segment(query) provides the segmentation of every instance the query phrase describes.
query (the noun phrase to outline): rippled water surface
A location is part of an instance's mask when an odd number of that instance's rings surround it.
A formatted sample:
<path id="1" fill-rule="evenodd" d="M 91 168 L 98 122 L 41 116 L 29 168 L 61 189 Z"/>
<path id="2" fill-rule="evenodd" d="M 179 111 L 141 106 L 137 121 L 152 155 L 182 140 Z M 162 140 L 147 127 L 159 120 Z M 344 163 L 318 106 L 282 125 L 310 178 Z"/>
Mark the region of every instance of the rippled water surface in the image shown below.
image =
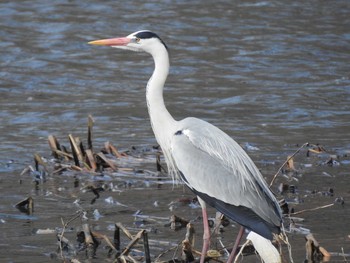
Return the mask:
<path id="1" fill-rule="evenodd" d="M 350 2 L 345 0 L 333 1 L 214 1 L 149 1 L 145 3 L 137 1 L 4 1 L 0 3 L 0 101 L 1 105 L 0 148 L 1 153 L 0 256 L 7 262 L 47 262 L 56 249 L 55 236 L 34 236 L 33 229 L 61 226 L 61 217 L 77 210 L 72 204 L 77 196 L 72 189 L 51 195 L 62 185 L 68 189 L 73 179 L 56 177 L 41 185 L 39 190 L 35 190 L 30 177 L 20 176 L 21 171 L 32 162 L 34 152 L 48 157 L 47 135 L 53 134 L 65 141 L 68 134 L 85 137 L 87 117 L 90 113 L 95 117 L 94 144 L 102 146 L 105 141 L 111 141 L 123 150 L 135 145 L 156 145 L 148 118 L 145 99 L 145 85 L 152 71 L 152 61 L 149 55 L 125 52 L 109 48 L 90 46 L 86 42 L 96 39 L 126 35 L 141 29 L 149 29 L 159 34 L 169 47 L 172 65 L 165 91 L 166 105 L 177 120 L 191 115 L 207 120 L 221 128 L 243 145 L 253 146 L 259 149 L 249 153 L 269 180 L 286 158 L 305 142 L 323 145 L 329 153 L 339 157 L 337 167 L 314 166 L 311 170 L 305 170 L 297 185 L 301 191 L 335 189 L 335 197 L 308 199 L 307 208 L 331 203 L 337 196 L 345 198 L 345 205 L 302 215 L 305 219 L 305 224 L 328 250 L 335 253 L 350 252 L 348 219 L 350 215 L 348 204 L 349 194 L 350 108 Z M 119 198 L 130 207 L 121 216 L 125 223 L 132 225 L 132 213 L 143 208 L 149 214 L 170 216 L 168 203 L 182 196 L 192 196 L 189 191 L 168 186 L 157 192 L 153 185 L 125 192 Z M 100 231 L 107 231 L 107 225 L 119 220 L 120 210 L 106 205 L 101 199 L 99 210 L 108 218 L 100 223 Z M 36 203 L 34 216 L 27 217 L 14 208 L 14 204 L 31 194 Z M 303 235 L 291 236 L 295 262 L 301 262 L 305 256 Z M 185 233 L 171 232 L 171 241 L 181 241 Z M 161 228 L 163 235 L 151 237 L 161 239 L 170 234 Z M 151 204 L 157 200 L 162 204 L 157 209 Z M 192 216 L 200 215 L 200 209 L 193 209 Z M 308 159 L 301 157 L 300 163 L 309 163 Z M 253 256 L 244 260 L 253 262 L 257 259 Z M 146 164 L 147 169 L 156 169 L 150 164 Z M 333 262 L 345 260 L 335 257 Z M 105 193 L 103 199 L 108 197 L 109 193 Z"/>

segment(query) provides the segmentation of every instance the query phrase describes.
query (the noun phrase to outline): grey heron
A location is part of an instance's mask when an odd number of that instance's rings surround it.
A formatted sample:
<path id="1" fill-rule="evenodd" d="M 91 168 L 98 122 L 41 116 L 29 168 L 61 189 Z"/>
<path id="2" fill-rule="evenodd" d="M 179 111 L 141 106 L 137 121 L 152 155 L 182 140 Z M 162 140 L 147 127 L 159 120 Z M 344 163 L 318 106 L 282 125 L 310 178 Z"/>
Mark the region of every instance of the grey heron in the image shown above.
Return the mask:
<path id="1" fill-rule="evenodd" d="M 277 201 L 264 180 L 260 172 L 246 152 L 234 140 L 221 130 L 213 125 L 200 119 L 191 117 L 178 121 L 173 118 L 165 106 L 163 98 L 163 88 L 169 72 L 169 61 L 168 48 L 158 35 L 150 31 L 142 30 L 131 34 L 125 37 L 96 40 L 88 44 L 108 46 L 121 49 L 147 52 L 154 58 L 154 71 L 147 84 L 146 93 L 147 104 L 152 127 L 157 141 L 163 151 L 169 172 L 176 179 L 180 178 L 199 198 L 202 209 L 204 227 L 203 244 L 201 262 L 204 262 L 206 253 L 209 247 L 210 233 L 206 209 L 207 203 L 231 219 L 239 223 L 242 227 L 234 248 L 228 261 L 232 261 L 235 257 L 235 250 L 243 233 L 244 227 L 268 239 L 273 239 L 273 233 L 279 234 L 281 226 L 281 212 Z"/>

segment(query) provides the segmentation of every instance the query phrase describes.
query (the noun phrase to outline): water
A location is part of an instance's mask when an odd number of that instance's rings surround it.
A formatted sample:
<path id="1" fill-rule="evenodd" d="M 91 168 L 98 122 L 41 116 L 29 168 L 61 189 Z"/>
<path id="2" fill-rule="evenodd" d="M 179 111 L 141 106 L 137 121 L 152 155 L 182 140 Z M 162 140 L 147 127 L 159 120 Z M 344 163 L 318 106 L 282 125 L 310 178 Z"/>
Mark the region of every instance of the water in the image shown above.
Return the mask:
<path id="1" fill-rule="evenodd" d="M 271 178 L 288 155 L 305 142 L 323 144 L 330 153 L 340 156 L 341 165 L 336 167 L 315 166 L 304 170 L 298 186 L 303 192 L 311 189 L 324 190 L 333 187 L 337 196 L 349 197 L 349 155 L 350 35 L 350 3 L 346 1 L 279 1 L 216 1 L 165 1 L 161 2 L 117 1 L 104 2 L 94 1 L 16 1 L 0 3 L 0 50 L 1 152 L 1 212 L 10 216 L 1 217 L 0 253 L 6 262 L 47 262 L 56 248 L 55 237 L 34 235 L 33 229 L 61 226 L 60 216 L 69 217 L 77 209 L 71 204 L 77 196 L 72 188 L 73 178 L 51 178 L 36 191 L 29 177 L 19 175 L 23 168 L 32 163 L 32 155 L 36 152 L 48 157 L 47 135 L 54 134 L 64 142 L 68 134 L 85 137 L 88 113 L 95 117 L 94 144 L 102 146 L 104 142 L 110 140 L 122 150 L 134 145 L 152 145 L 156 144 L 147 116 L 144 87 L 152 71 L 152 62 L 149 56 L 87 45 L 90 40 L 126 35 L 141 29 L 150 29 L 160 35 L 170 48 L 172 69 L 166 85 L 165 96 L 167 106 L 176 119 L 192 116 L 207 120 L 221 128 L 243 145 L 247 143 L 260 149 L 249 153 L 267 178 Z M 121 220 L 130 223 L 132 213 L 143 207 L 147 214 L 169 216 L 168 203 L 180 196 L 192 197 L 189 191 L 168 186 L 159 191 L 154 191 L 154 185 L 148 186 L 142 185 L 141 190 L 124 191 L 120 200 L 132 207 L 123 214 L 117 208 L 109 207 L 101 201 L 97 206 L 105 216 L 99 227 L 106 231 L 108 224 Z M 350 251 L 348 225 L 349 210 L 346 204 L 343 208 L 336 206 L 326 210 L 305 214 L 306 224 L 326 248 L 333 252 Z M 32 194 L 36 202 L 35 218 L 17 218 L 21 215 L 14 204 Z M 292 237 L 295 262 L 303 261 L 305 255 L 303 237 L 297 235 Z M 314 207 L 332 202 L 332 198 L 308 198 L 304 207 Z M 170 233 L 174 242 L 182 240 L 184 233 Z M 169 236 L 169 231 L 160 228 L 163 235 L 152 237 L 158 239 Z M 152 207 L 155 200 L 161 200 L 160 208 Z M 302 156 L 299 160 L 301 164 L 311 161 Z M 192 216 L 200 215 L 199 209 L 193 209 Z M 57 189 L 62 185 L 66 187 L 61 194 Z M 91 195 L 87 195 L 84 201 L 87 206 Z M 334 177 L 321 176 L 326 171 Z M 147 168 L 155 170 L 152 164 L 146 164 Z"/>

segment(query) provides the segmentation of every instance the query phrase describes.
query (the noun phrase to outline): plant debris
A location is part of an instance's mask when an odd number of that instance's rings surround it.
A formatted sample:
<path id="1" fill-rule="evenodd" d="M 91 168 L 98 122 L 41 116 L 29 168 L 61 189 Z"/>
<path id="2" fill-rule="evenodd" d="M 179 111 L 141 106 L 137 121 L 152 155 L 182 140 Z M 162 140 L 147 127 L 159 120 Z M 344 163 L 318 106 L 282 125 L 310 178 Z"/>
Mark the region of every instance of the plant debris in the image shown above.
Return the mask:
<path id="1" fill-rule="evenodd" d="M 201 218 L 184 218 L 173 213 L 180 207 L 188 207 L 195 209 L 199 207 L 196 198 L 177 198 L 169 204 L 169 217 L 159 217 L 149 214 L 144 214 L 139 210 L 133 214 L 138 229 L 127 227 L 118 222 L 114 224 L 114 231 L 108 235 L 100 233 L 92 228 L 91 222 L 99 220 L 102 216 L 96 206 L 93 213 L 88 212 L 79 199 L 74 202 L 78 209 L 76 214 L 66 221 L 62 218 L 62 226 L 55 229 L 37 229 L 36 234 L 50 234 L 55 233 L 58 241 L 58 257 L 64 261 L 78 262 L 82 260 L 95 258 L 98 252 L 101 259 L 103 251 L 101 244 L 107 247 L 106 257 L 116 262 L 197 262 L 201 253 L 196 249 L 194 223 Z M 79 137 L 68 134 L 68 148 L 53 135 L 48 135 L 48 142 L 51 152 L 52 158 L 45 158 L 36 153 L 34 155 L 34 168 L 30 165 L 23 170 L 21 176 L 28 174 L 32 176 L 34 184 L 38 187 L 46 182 L 46 178 L 63 175 L 69 175 L 75 177 L 73 197 L 85 193 L 92 193 L 89 205 L 93 206 L 99 198 L 107 192 L 119 192 L 131 188 L 138 189 L 154 183 L 159 189 L 165 184 L 174 184 L 169 178 L 162 162 L 162 152 L 158 146 L 148 147 L 133 146 L 129 149 L 121 151 L 109 141 L 105 142 L 103 148 L 98 150 L 93 141 L 93 130 L 94 120 L 90 115 L 88 119 L 87 140 L 86 146 Z M 283 212 L 285 232 L 289 235 L 304 235 L 306 240 L 306 262 L 319 262 L 333 255 L 319 245 L 313 236 L 310 228 L 304 226 L 305 219 L 297 216 L 338 205 L 344 206 L 346 200 L 341 196 L 337 196 L 334 188 L 308 190 L 300 188 L 300 181 L 306 169 L 317 166 L 331 168 L 342 164 L 338 155 L 328 153 L 323 145 L 305 143 L 292 154 L 288 156 L 279 168 L 270 183 L 270 187 L 276 183 L 281 208 Z M 229 252 L 231 244 L 223 244 L 221 236 L 235 224 L 217 212 L 216 218 L 210 219 L 210 226 L 214 232 L 212 243 L 216 243 L 215 248 L 209 251 L 207 257 L 208 262 L 224 262 Z M 186 228 L 185 238 L 177 243 L 164 240 L 149 239 L 154 230 L 151 225 L 161 225 L 171 231 L 178 231 Z M 301 208 L 304 198 L 319 196 L 330 198 L 335 198 L 333 202 L 310 208 Z M 14 205 L 22 212 L 31 216 L 34 212 L 34 200 L 31 196 Z M 108 205 L 120 207 L 131 213 L 130 205 L 119 202 L 115 196 L 104 196 L 102 200 Z M 239 248 L 241 255 L 246 256 L 257 253 L 252 245 L 246 245 Z M 273 245 L 280 246 L 279 252 L 284 253 L 289 244 L 287 239 L 283 241 L 276 239 Z M 154 170 L 147 170 L 141 167 L 145 163 L 154 163 Z M 163 250 L 156 255 L 151 252 L 159 249 Z M 76 233 L 75 242 L 69 235 Z M 127 241 L 120 236 L 121 232 L 126 236 Z M 329 174 L 329 170 L 322 172 Z M 88 179 L 83 182 L 81 178 Z M 156 201 L 153 206 L 158 206 Z M 300 155 L 304 161 L 300 161 Z"/>

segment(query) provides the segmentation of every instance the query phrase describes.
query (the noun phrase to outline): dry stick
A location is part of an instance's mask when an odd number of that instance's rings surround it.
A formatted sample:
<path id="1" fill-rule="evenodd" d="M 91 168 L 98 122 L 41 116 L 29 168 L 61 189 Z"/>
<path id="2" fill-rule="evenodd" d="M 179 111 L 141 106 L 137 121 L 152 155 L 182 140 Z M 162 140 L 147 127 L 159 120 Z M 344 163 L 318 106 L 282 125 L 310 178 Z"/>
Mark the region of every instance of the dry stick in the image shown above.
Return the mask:
<path id="1" fill-rule="evenodd" d="M 158 262 L 161 257 L 167 253 L 172 250 L 174 250 L 181 244 L 174 246 L 173 246 L 165 250 L 161 253 L 155 258 L 155 262 Z"/>
<path id="2" fill-rule="evenodd" d="M 131 233 L 122 225 L 123 224 L 119 222 L 115 224 L 115 226 L 122 230 L 126 236 L 130 239 L 133 239 L 133 237 Z"/>
<path id="3" fill-rule="evenodd" d="M 317 248 L 319 247 L 319 243 L 318 242 L 311 233 L 307 235 L 306 234 L 305 240 L 306 238 L 305 250 L 306 248 L 306 260 L 309 262 L 313 262 L 313 257 L 316 252 L 317 254 Z"/>
<path id="4" fill-rule="evenodd" d="M 156 163 L 157 171 L 160 172 L 163 170 L 164 172 L 168 172 L 167 171 L 161 164 L 160 158 L 161 154 L 162 153 L 158 151 L 156 154 Z"/>
<path id="5" fill-rule="evenodd" d="M 186 233 L 185 238 L 193 247 L 194 242 L 194 238 L 195 230 L 193 225 L 194 224 L 188 223 L 186 227 Z"/>
<path id="6" fill-rule="evenodd" d="M 32 215 L 34 208 L 34 201 L 32 197 L 31 196 L 19 202 L 15 205 L 15 207 L 21 210 L 22 209 L 26 211 L 29 215 Z"/>
<path id="7" fill-rule="evenodd" d="M 160 152 L 157 152 L 156 155 L 156 168 L 157 172 L 161 172 L 162 166 L 161 167 L 160 156 Z"/>
<path id="8" fill-rule="evenodd" d="M 108 154 L 111 154 L 110 143 L 111 142 L 107 141 L 104 143 L 104 148 Z"/>
<path id="9" fill-rule="evenodd" d="M 59 155 L 63 156 L 69 159 L 73 159 L 73 155 L 70 154 L 60 150 L 55 150 L 55 153 Z"/>
<path id="10" fill-rule="evenodd" d="M 52 135 L 49 135 L 48 138 L 48 142 L 54 158 L 58 159 L 59 156 L 56 151 L 59 150 L 60 150 L 60 146 L 56 137 Z"/>
<path id="11" fill-rule="evenodd" d="M 194 261 L 194 257 L 192 251 L 192 247 L 189 242 L 188 240 L 183 240 L 182 243 L 182 259 L 186 262 L 192 262 Z"/>
<path id="12" fill-rule="evenodd" d="M 344 262 L 348 262 L 346 258 L 346 255 L 344 251 L 343 247 L 341 247 L 342 253 L 344 260 Z"/>
<path id="13" fill-rule="evenodd" d="M 94 121 L 92 116 L 90 114 L 88 117 L 88 137 L 87 139 L 88 149 L 92 151 L 93 150 L 92 141 L 92 132 Z"/>
<path id="14" fill-rule="evenodd" d="M 145 259 L 146 263 L 151 263 L 150 251 L 149 246 L 148 239 L 148 235 L 146 231 L 144 231 L 143 234 L 143 241 L 144 247 Z"/>
<path id="15" fill-rule="evenodd" d="M 97 154 L 101 159 L 109 165 L 112 170 L 116 171 L 117 169 L 117 168 L 112 161 L 107 158 L 102 152 L 101 152 Z"/>
<path id="16" fill-rule="evenodd" d="M 71 243 L 69 239 L 63 236 L 61 238 L 58 234 L 57 236 L 58 240 L 61 246 L 63 242 L 64 243 L 68 245 L 70 250 L 75 251 L 75 247 L 74 244 Z"/>
<path id="17" fill-rule="evenodd" d="M 79 148 L 81 155 L 81 161 L 84 161 L 84 156 L 86 156 L 85 148 L 84 147 L 83 142 L 79 139 L 81 138 L 77 137 L 75 138 L 76 142 L 76 143 Z"/>
<path id="18" fill-rule="evenodd" d="M 39 163 L 42 167 L 43 165 L 44 170 L 47 172 L 48 172 L 46 164 L 45 164 L 40 155 L 36 153 L 35 155 L 34 153 L 35 169 L 37 171 L 39 171 Z"/>
<path id="19" fill-rule="evenodd" d="M 238 262 L 238 258 L 241 256 L 243 256 L 243 251 L 246 246 L 252 241 L 248 240 L 241 246 L 241 247 L 238 253 L 235 258 L 234 263 Z"/>
<path id="20" fill-rule="evenodd" d="M 79 148 L 76 143 L 75 140 L 71 134 L 69 134 L 69 139 L 71 146 L 73 156 L 75 165 L 80 167 L 80 161 L 82 161 L 82 156 L 79 154 L 80 152 Z"/>
<path id="21" fill-rule="evenodd" d="M 314 208 L 309 209 L 305 209 L 297 212 L 292 213 L 289 215 L 295 215 L 310 211 L 314 211 L 316 210 L 325 208 L 330 207 L 334 205 L 334 203 L 330 204 Z"/>
<path id="22" fill-rule="evenodd" d="M 140 231 L 136 234 L 126 247 L 121 254 L 121 256 L 128 255 L 128 252 L 129 254 L 131 248 L 137 243 L 142 236 L 145 231 L 146 230 L 142 230 Z"/>
<path id="23" fill-rule="evenodd" d="M 20 174 L 20 176 L 22 176 L 27 173 L 34 172 L 35 171 L 33 167 L 30 165 L 25 168 L 23 170 Z"/>
<path id="24" fill-rule="evenodd" d="M 183 227 L 187 226 L 187 225 L 189 222 L 183 218 L 179 217 L 175 215 L 172 215 L 170 219 L 171 221 L 171 228 L 172 230 L 176 230 Z M 180 227 L 177 226 L 176 223 L 180 223 Z"/>
<path id="25" fill-rule="evenodd" d="M 117 250 L 110 240 L 109 240 L 108 236 L 101 234 L 97 232 L 91 231 L 92 236 L 96 238 L 103 239 L 104 239 L 107 244 L 110 248 L 116 252 L 117 252 Z"/>
<path id="26" fill-rule="evenodd" d="M 300 152 L 300 150 L 306 146 L 307 146 L 310 144 L 307 142 L 305 143 L 295 152 L 290 156 L 287 159 L 280 167 L 274 176 L 270 183 L 269 187 L 271 187 L 273 184 L 276 178 L 285 165 L 299 152 Z"/>
<path id="27" fill-rule="evenodd" d="M 63 226 L 62 231 L 60 235 L 58 235 L 59 241 L 59 245 L 61 257 L 63 260 L 64 258 L 63 252 L 62 245 L 61 241 L 65 232 L 66 227 L 73 221 L 79 217 L 82 213 L 82 211 L 78 211 L 76 215 L 65 223 L 64 222 L 62 218 L 61 219 L 62 224 Z"/>
<path id="28" fill-rule="evenodd" d="M 83 171 L 83 168 L 80 167 L 75 165 L 72 165 L 69 167 L 73 170 L 78 171 Z"/>
<path id="29" fill-rule="evenodd" d="M 92 151 L 91 149 L 88 149 L 84 152 L 86 152 L 86 156 L 90 167 L 92 171 L 96 172 L 97 168 L 96 162 Z"/>
<path id="30" fill-rule="evenodd" d="M 84 223 L 83 223 L 82 227 L 85 237 L 85 241 L 87 248 L 87 255 L 89 259 L 92 259 L 94 257 L 95 251 L 94 241 L 90 231 L 90 227 L 88 223 L 86 222 Z"/>
<path id="31" fill-rule="evenodd" d="M 286 160 L 280 167 L 274 176 L 270 183 L 269 187 L 270 189 L 273 184 L 278 175 L 286 164 L 298 153 L 306 146 L 307 146 L 310 144 L 307 142 L 300 147 L 290 156 L 286 159 Z M 282 232 L 285 235 L 287 243 L 288 247 L 289 255 L 291 262 L 293 262 L 293 259 L 291 253 L 290 245 L 284 231 L 284 227 Z M 282 223 L 282 228 L 283 226 L 283 224 Z"/>
<path id="32" fill-rule="evenodd" d="M 112 153 L 118 158 L 120 158 L 126 156 L 128 156 L 124 153 L 120 153 L 117 149 L 113 144 L 109 143 L 109 147 L 111 152 Z"/>
<path id="33" fill-rule="evenodd" d="M 182 243 L 182 249 L 183 259 L 187 262 L 193 262 L 194 260 L 193 251 L 192 247 L 194 242 L 194 233 L 195 233 L 193 225 L 194 224 L 188 223 L 186 227 L 186 232 L 185 239 Z"/>
<path id="34" fill-rule="evenodd" d="M 120 253 L 120 243 L 121 245 L 120 238 L 120 229 L 118 225 L 116 224 L 115 223 L 114 240 L 113 238 L 114 245 L 117 251 L 117 257 L 119 257 Z"/>

